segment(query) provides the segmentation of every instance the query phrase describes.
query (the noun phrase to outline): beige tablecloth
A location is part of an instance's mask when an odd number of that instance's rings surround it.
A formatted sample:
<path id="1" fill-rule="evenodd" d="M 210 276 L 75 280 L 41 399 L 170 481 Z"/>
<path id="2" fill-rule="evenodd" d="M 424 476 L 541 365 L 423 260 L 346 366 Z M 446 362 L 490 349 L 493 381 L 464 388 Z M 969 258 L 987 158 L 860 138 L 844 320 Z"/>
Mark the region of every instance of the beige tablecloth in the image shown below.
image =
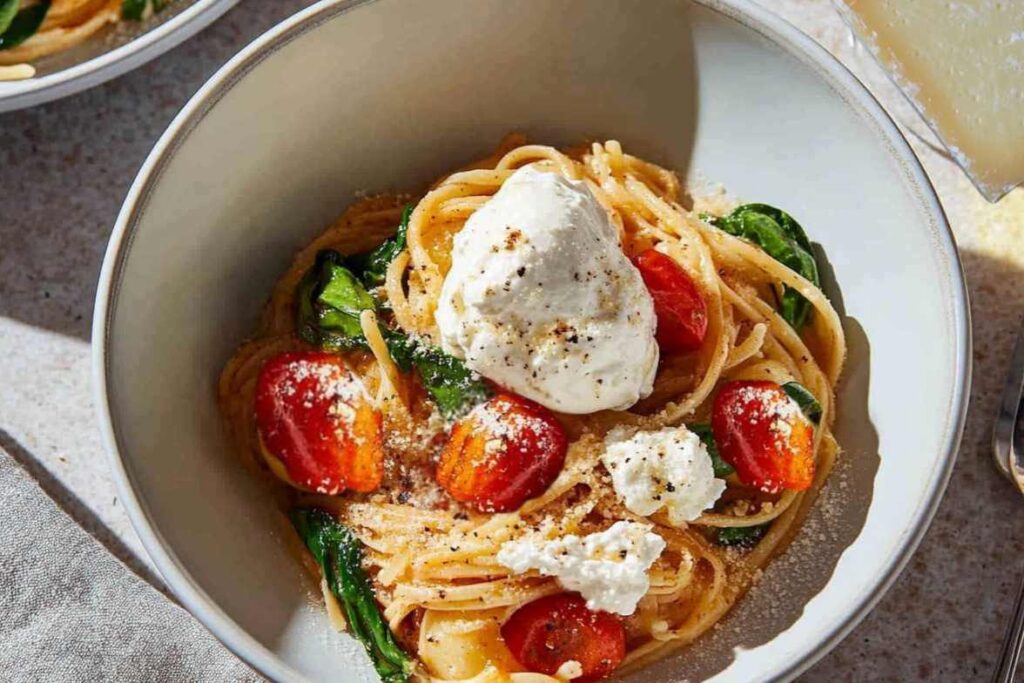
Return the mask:
<path id="1" fill-rule="evenodd" d="M 11 456 L 0 449 L 0 510 L 4 510 L 0 531 L 0 680 L 72 682 L 77 681 L 255 681 L 260 679 L 215 640 L 189 614 L 127 568 L 61 510 Z"/>

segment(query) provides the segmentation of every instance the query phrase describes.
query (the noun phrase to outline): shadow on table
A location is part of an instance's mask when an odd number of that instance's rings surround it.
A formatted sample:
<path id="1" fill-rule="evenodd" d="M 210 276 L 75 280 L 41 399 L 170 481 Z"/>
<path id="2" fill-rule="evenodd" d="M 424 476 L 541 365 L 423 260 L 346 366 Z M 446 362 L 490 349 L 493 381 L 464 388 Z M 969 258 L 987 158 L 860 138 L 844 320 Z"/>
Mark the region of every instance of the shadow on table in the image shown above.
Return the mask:
<path id="1" fill-rule="evenodd" d="M 135 573 L 169 598 L 174 599 L 167 590 L 162 579 L 156 574 L 123 543 L 95 513 L 39 463 L 8 433 L 0 428 L 0 447 L 10 455 L 60 508 L 71 518 L 71 523 L 77 523 L 113 555 Z"/>

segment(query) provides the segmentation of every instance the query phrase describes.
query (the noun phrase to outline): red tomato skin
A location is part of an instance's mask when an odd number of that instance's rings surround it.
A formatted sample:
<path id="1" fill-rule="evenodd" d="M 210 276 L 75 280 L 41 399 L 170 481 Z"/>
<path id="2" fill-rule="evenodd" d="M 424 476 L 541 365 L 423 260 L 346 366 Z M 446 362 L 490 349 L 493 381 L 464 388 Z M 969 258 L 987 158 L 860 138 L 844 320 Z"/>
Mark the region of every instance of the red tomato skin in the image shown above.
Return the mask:
<path id="1" fill-rule="evenodd" d="M 548 488 L 562 469 L 568 444 L 564 429 L 552 413 L 541 405 L 512 393 L 500 393 L 476 408 L 454 425 L 440 457 L 435 476 L 437 480 L 454 499 L 481 511 L 496 512 L 515 510 L 527 499 L 537 496 Z M 496 427 L 501 433 L 492 433 Z"/>
<path id="2" fill-rule="evenodd" d="M 383 476 L 382 416 L 362 393 L 361 385 L 337 355 L 319 352 L 289 352 L 270 358 L 262 368 L 257 382 L 255 413 L 261 448 L 272 469 L 280 475 L 283 467 L 288 483 L 300 489 L 331 495 L 350 489 L 365 492 L 378 488 Z"/>
<path id="3" fill-rule="evenodd" d="M 804 490 L 810 487 L 814 477 L 813 440 L 813 426 L 797 405 L 778 384 L 770 381 L 741 380 L 725 383 L 715 397 L 712 414 L 712 428 L 716 444 L 722 457 L 735 468 L 741 481 L 769 493 L 777 493 L 783 489 Z"/>
<path id="4" fill-rule="evenodd" d="M 553 675 L 566 662 L 572 660 L 579 662 L 583 672 L 581 677 L 573 679 L 574 683 L 585 683 L 607 677 L 619 666 L 625 656 L 626 648 L 625 630 L 620 617 L 609 613 L 590 610 L 582 597 L 574 593 L 561 593 L 538 599 L 523 606 L 514 613 L 501 628 L 502 637 L 517 661 L 530 671 Z"/>
<path id="5" fill-rule="evenodd" d="M 689 274 L 672 258 L 652 248 L 644 251 L 633 259 L 653 300 L 657 319 L 656 338 L 662 351 L 666 353 L 677 353 L 698 350 L 701 346 L 707 334 L 708 318 L 706 302 Z"/>

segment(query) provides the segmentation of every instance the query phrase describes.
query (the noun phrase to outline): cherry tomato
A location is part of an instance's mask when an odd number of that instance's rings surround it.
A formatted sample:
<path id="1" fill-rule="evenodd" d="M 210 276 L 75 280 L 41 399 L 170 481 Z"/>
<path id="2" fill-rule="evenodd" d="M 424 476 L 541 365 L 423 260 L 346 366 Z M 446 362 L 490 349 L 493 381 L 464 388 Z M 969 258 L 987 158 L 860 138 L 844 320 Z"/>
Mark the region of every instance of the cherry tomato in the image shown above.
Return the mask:
<path id="1" fill-rule="evenodd" d="M 741 481 L 769 493 L 776 493 L 782 489 L 805 490 L 811 485 L 814 475 L 813 442 L 813 426 L 803 413 L 797 403 L 787 395 L 780 385 L 769 381 L 744 381 L 724 383 L 715 399 L 712 414 L 712 427 L 716 444 L 722 458 L 735 468 Z"/>
<path id="2" fill-rule="evenodd" d="M 652 248 L 646 250 L 635 257 L 634 261 L 653 300 L 657 319 L 656 338 L 661 349 L 668 354 L 699 349 L 707 333 L 708 318 L 706 302 L 692 279 L 682 267 L 670 257 Z"/>
<path id="3" fill-rule="evenodd" d="M 255 404 L 257 425 L 263 454 L 274 473 L 297 488 L 327 494 L 336 494 L 348 489 L 363 492 L 372 491 L 380 485 L 383 474 L 382 418 L 371 402 L 358 378 L 353 375 L 337 355 L 318 352 L 295 352 L 278 355 L 265 362 L 258 379 Z"/>
<path id="4" fill-rule="evenodd" d="M 573 679 L 573 683 L 584 683 L 606 677 L 611 674 L 624 658 L 626 647 L 625 631 L 621 619 L 611 613 L 590 611 L 582 597 L 574 593 L 563 593 L 545 597 L 529 603 L 514 612 L 501 628 L 502 637 L 517 661 L 529 670 L 553 676 L 564 663 L 571 660 L 580 663 L 583 676 Z"/>
<path id="5" fill-rule="evenodd" d="M 436 480 L 456 500 L 470 505 L 481 511 L 507 511 L 516 509 L 527 499 L 539 495 L 553 482 L 562 468 L 567 448 L 567 438 L 561 425 L 550 411 L 536 403 L 513 394 L 503 393 L 478 406 L 465 417 L 454 425 L 441 455 L 436 472 Z"/>

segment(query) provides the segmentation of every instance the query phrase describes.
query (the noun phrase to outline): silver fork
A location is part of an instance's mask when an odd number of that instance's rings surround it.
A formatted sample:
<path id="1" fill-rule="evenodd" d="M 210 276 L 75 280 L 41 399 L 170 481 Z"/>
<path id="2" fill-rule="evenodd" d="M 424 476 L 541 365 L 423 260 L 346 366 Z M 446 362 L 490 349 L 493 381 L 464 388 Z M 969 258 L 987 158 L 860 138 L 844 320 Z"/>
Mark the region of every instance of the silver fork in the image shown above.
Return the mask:
<path id="1" fill-rule="evenodd" d="M 1024 493 L 1024 414 L 1024 327 L 1017 340 L 993 435 L 993 455 L 997 468 Z M 1004 640 L 999 662 L 992 683 L 1012 683 L 1024 642 L 1024 580 L 1022 580 L 1011 620 Z"/>

